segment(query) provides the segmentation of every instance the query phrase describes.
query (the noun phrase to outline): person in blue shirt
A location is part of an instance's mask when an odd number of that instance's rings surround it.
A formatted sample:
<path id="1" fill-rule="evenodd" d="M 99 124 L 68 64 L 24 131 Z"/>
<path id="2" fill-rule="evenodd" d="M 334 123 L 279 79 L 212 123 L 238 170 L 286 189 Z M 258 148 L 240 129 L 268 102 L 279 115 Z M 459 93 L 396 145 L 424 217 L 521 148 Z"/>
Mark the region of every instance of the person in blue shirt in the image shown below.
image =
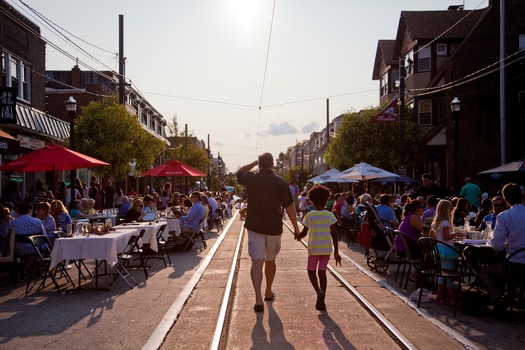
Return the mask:
<path id="1" fill-rule="evenodd" d="M 180 216 L 177 215 L 180 220 L 181 226 L 181 233 L 192 234 L 201 231 L 201 222 L 204 218 L 204 208 L 201 201 L 201 192 L 194 192 L 190 195 L 190 199 L 192 204 L 187 214 L 188 215 Z M 202 239 L 204 248 L 206 247 L 205 240 L 203 234 L 200 235 Z"/>
<path id="2" fill-rule="evenodd" d="M 375 207 L 378 215 L 382 222 L 384 227 L 394 229 L 398 227 L 399 223 L 393 209 L 390 205 L 391 203 L 391 199 L 390 195 L 386 194 L 381 194 L 379 198 L 380 204 Z"/>

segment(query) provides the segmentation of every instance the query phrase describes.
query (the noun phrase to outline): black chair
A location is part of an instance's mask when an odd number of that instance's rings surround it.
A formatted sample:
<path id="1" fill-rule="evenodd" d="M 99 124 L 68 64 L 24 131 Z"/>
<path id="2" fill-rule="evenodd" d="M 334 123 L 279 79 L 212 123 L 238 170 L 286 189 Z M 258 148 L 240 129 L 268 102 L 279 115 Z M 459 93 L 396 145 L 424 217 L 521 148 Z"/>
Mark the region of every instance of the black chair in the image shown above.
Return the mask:
<path id="1" fill-rule="evenodd" d="M 441 258 L 439 250 L 439 246 L 446 247 L 457 254 L 459 266 L 465 266 L 462 256 L 455 248 L 447 244 L 432 238 L 423 237 L 418 240 L 418 244 L 421 250 L 422 256 L 421 277 L 419 285 L 420 291 L 417 306 L 418 309 L 420 307 L 424 277 L 427 276 L 432 278 L 437 277 L 441 277 L 445 279 L 452 279 L 457 280 L 457 287 L 455 295 L 455 301 L 453 315 L 456 316 L 458 302 L 459 300 L 459 295 L 461 288 L 461 283 L 464 276 L 463 268 L 456 270 L 446 270 L 441 267 Z"/>
<path id="2" fill-rule="evenodd" d="M 192 232 L 182 232 L 180 233 L 188 239 L 188 240 L 185 247 L 184 247 L 183 251 L 189 251 L 188 248 L 191 243 L 194 246 L 198 245 L 197 244 L 197 237 L 201 236 L 202 244 L 202 249 L 200 250 L 204 250 L 207 248 L 207 244 L 205 239 L 204 236 L 204 231 L 203 224 L 205 220 L 206 219 L 202 218 L 199 225 L 200 229 Z"/>
<path id="3" fill-rule="evenodd" d="M 9 272 L 9 278 L 14 285 L 16 282 L 16 273 L 15 256 L 14 251 L 15 241 L 15 237 L 16 233 L 14 229 L 10 229 L 7 236 L 6 245 L 6 250 L 3 256 L 0 256 L 0 265 L 3 269 L 6 265 Z"/>
<path id="4" fill-rule="evenodd" d="M 216 228 L 218 232 L 222 232 L 224 223 L 223 221 L 223 217 L 222 210 L 223 209 L 219 208 L 211 215 L 211 219 L 209 220 L 208 225 L 210 232 L 214 227 Z"/>
<path id="5" fill-rule="evenodd" d="M 157 246 L 158 251 L 156 252 L 150 249 L 148 251 L 145 258 L 146 262 L 150 259 L 162 259 L 164 263 L 165 267 L 166 267 L 172 264 L 169 254 L 169 248 L 168 243 L 162 236 L 167 228 L 167 224 L 163 224 L 158 230 L 156 234 Z M 157 256 L 158 253 L 161 256 Z"/>
<path id="6" fill-rule="evenodd" d="M 139 284 L 125 267 L 133 258 L 133 253 L 139 245 L 140 235 L 134 235 L 129 238 L 127 245 L 122 253 L 118 254 L 118 258 L 117 262 L 113 268 L 109 281 L 109 288 L 120 275 L 132 290 L 134 286 L 127 280 L 130 279 L 135 285 L 135 286 Z M 111 278 L 114 272 L 115 276 Z"/>
<path id="7" fill-rule="evenodd" d="M 525 255 L 525 247 L 515 251 L 506 258 L 505 263 L 506 287 L 505 302 L 510 308 L 512 310 L 514 304 L 515 298 L 515 293 L 517 288 L 520 287 L 519 297 L 523 299 L 523 295 L 525 287 L 525 264 L 517 263 L 510 260 L 517 255 Z"/>
<path id="8" fill-rule="evenodd" d="M 52 247 L 52 245 L 48 237 L 44 235 L 33 235 L 27 237 L 35 249 L 36 253 L 32 262 L 26 288 L 26 295 L 36 283 L 36 280 L 30 288 L 30 283 L 33 276 L 42 277 L 42 281 L 37 290 L 42 289 L 46 287 L 45 283 L 47 278 L 49 277 L 56 288 L 60 293 L 61 290 L 56 278 L 56 272 L 60 271 L 66 279 L 74 288 L 74 284 L 62 262 L 58 263 L 54 269 L 50 271 Z"/>
<path id="9" fill-rule="evenodd" d="M 399 284 L 400 288 L 401 287 L 405 276 L 405 272 L 407 273 L 405 283 L 405 291 L 409 282 L 411 270 L 413 266 L 418 273 L 422 263 L 421 254 L 416 254 L 415 248 L 418 248 L 416 240 L 412 237 L 401 231 L 395 229 L 394 233 L 401 239 L 404 249 L 404 255 L 398 254 L 399 262 L 398 267 L 396 273 L 395 281 L 397 281 L 401 267 L 403 264 L 403 269 L 401 273 L 401 278 Z M 407 264 L 408 266 L 408 271 L 406 271 Z"/>
<path id="10" fill-rule="evenodd" d="M 135 258 L 135 260 L 139 259 L 140 263 L 139 267 L 142 268 L 146 279 L 148 279 L 149 276 L 147 263 L 147 254 L 145 250 L 147 250 L 148 249 L 144 243 L 142 249 L 139 245 L 140 240 L 142 239 L 146 231 L 146 229 L 142 229 L 139 233 L 138 238 L 135 242 L 135 244 L 132 250 L 132 254 L 134 254 L 138 255 L 138 258 Z M 128 267 L 132 267 L 128 264 L 130 263 L 130 259 L 126 260 L 125 259 L 126 262 L 126 266 Z"/>

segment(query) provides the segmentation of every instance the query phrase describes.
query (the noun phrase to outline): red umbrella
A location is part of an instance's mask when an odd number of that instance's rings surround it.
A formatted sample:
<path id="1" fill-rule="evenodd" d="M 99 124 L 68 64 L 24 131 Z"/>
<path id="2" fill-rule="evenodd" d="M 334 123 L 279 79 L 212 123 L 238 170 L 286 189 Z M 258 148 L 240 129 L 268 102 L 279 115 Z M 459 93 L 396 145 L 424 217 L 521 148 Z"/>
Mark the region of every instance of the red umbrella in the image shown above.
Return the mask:
<path id="1" fill-rule="evenodd" d="M 54 144 L 50 144 L 46 146 L 14 160 L 1 166 L 0 171 L 17 172 L 32 172 L 43 171 L 70 170 L 102 166 L 109 166 L 110 164 L 71 150 L 67 148 Z"/>
<path id="2" fill-rule="evenodd" d="M 149 170 L 143 173 L 142 176 L 190 176 L 194 177 L 199 176 L 205 176 L 207 175 L 198 170 L 177 160 L 173 160 Z"/>

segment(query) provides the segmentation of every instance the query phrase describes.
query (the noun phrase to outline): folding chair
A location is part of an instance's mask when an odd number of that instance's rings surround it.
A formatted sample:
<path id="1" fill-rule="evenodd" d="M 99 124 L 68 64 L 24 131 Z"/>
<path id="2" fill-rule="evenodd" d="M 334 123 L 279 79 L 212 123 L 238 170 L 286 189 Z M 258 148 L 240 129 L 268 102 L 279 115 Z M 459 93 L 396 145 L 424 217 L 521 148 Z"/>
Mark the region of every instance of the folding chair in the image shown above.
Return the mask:
<path id="1" fill-rule="evenodd" d="M 193 243 L 193 245 L 197 245 L 197 237 L 201 236 L 202 242 L 202 246 L 201 250 L 205 250 L 207 247 L 207 245 L 204 237 L 204 233 L 202 229 L 202 224 L 204 220 L 205 222 L 205 218 L 203 218 L 200 223 L 200 230 L 197 230 L 190 233 L 188 232 L 181 232 L 181 234 L 188 238 L 188 241 L 186 245 L 183 250 L 186 251 L 190 244 L 191 243 Z"/>
<path id="2" fill-rule="evenodd" d="M 132 280 L 135 286 L 139 284 L 125 267 L 133 258 L 133 252 L 138 246 L 140 235 L 131 236 L 123 252 L 118 255 L 118 260 L 113 269 L 116 273 L 114 279 L 110 276 L 108 288 L 109 288 L 118 277 L 120 275 L 132 290 L 134 286 L 128 281 L 128 278 Z M 111 276 L 114 272 L 112 271 Z"/>
<path id="3" fill-rule="evenodd" d="M 217 228 L 217 231 L 220 232 L 223 230 L 223 222 L 222 209 L 220 208 L 216 210 L 215 211 L 212 215 L 209 226 L 209 230 L 212 230 L 214 227 Z"/>
<path id="4" fill-rule="evenodd" d="M 9 273 L 9 277 L 13 284 L 13 286 L 16 282 L 16 270 L 14 250 L 15 242 L 15 237 L 16 233 L 14 229 L 10 229 L 8 233 L 7 240 L 7 249 L 4 255 L 0 257 L 0 265 L 8 265 Z"/>
<path id="5" fill-rule="evenodd" d="M 163 224 L 158 230 L 156 234 L 156 238 L 157 242 L 158 252 L 152 251 L 151 248 L 145 258 L 145 264 L 150 259 L 162 259 L 164 263 L 165 267 L 166 267 L 172 264 L 169 254 L 169 248 L 168 243 L 162 236 L 167 227 L 167 224 Z M 155 256 L 159 253 L 160 257 Z"/>
<path id="6" fill-rule="evenodd" d="M 139 233 L 138 238 L 135 242 L 132 252 L 133 254 L 137 254 L 139 258 L 135 258 L 135 260 L 140 260 L 140 264 L 139 267 L 142 268 L 146 279 L 148 279 L 149 275 L 148 271 L 147 270 L 148 266 L 146 265 L 147 263 L 147 257 L 146 259 L 147 254 L 145 253 L 145 249 L 141 248 L 139 245 L 140 240 L 142 239 L 146 231 L 146 229 L 142 229 Z M 126 261 L 126 266 L 131 267 L 129 264 L 130 259 Z"/>
<path id="7" fill-rule="evenodd" d="M 52 245 L 48 237 L 44 235 L 33 235 L 27 237 L 33 246 L 36 252 L 33 260 L 28 278 L 26 289 L 26 295 L 36 283 L 36 280 L 30 288 L 30 283 L 34 275 L 42 278 L 42 281 L 37 290 L 45 288 L 45 283 L 48 276 L 59 292 L 61 292 L 60 287 L 56 279 L 56 273 L 59 269 L 65 277 L 67 281 L 71 283 L 74 288 L 74 284 L 68 273 L 64 268 L 62 261 L 51 271 L 49 271 L 51 262 Z"/>

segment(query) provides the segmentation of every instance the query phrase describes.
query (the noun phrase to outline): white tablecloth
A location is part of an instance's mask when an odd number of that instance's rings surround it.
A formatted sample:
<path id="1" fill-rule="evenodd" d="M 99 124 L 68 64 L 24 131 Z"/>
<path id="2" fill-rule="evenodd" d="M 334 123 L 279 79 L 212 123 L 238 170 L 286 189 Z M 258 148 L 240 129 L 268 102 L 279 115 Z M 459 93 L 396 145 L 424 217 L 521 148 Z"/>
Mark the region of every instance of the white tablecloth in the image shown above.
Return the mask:
<path id="1" fill-rule="evenodd" d="M 158 247 L 156 238 L 156 234 L 158 230 L 165 222 L 160 221 L 158 222 L 150 222 L 134 223 L 122 224 L 115 227 L 115 229 L 124 230 L 130 230 L 137 229 L 140 234 L 141 229 L 146 229 L 145 233 L 142 240 L 143 244 L 149 244 L 151 249 L 158 252 Z M 166 235 L 166 229 L 164 233 Z"/>
<path id="2" fill-rule="evenodd" d="M 164 219 L 163 221 L 167 222 L 168 226 L 167 225 L 167 230 L 165 231 L 166 237 L 162 236 L 166 239 L 168 238 L 169 232 L 176 232 L 174 233 L 178 236 L 180 233 L 181 232 L 180 221 L 178 218 L 172 218 L 168 217 L 165 221 Z"/>
<path id="3" fill-rule="evenodd" d="M 124 250 L 131 236 L 139 233 L 138 229 L 132 230 L 117 230 L 108 234 L 100 236 L 93 234 L 89 236 L 77 236 L 69 238 L 60 238 L 55 240 L 54 246 L 52 252 L 50 270 L 60 262 L 64 260 L 78 260 L 82 259 L 97 260 L 105 260 L 110 267 L 114 266 L 118 260 L 117 255 Z"/>

